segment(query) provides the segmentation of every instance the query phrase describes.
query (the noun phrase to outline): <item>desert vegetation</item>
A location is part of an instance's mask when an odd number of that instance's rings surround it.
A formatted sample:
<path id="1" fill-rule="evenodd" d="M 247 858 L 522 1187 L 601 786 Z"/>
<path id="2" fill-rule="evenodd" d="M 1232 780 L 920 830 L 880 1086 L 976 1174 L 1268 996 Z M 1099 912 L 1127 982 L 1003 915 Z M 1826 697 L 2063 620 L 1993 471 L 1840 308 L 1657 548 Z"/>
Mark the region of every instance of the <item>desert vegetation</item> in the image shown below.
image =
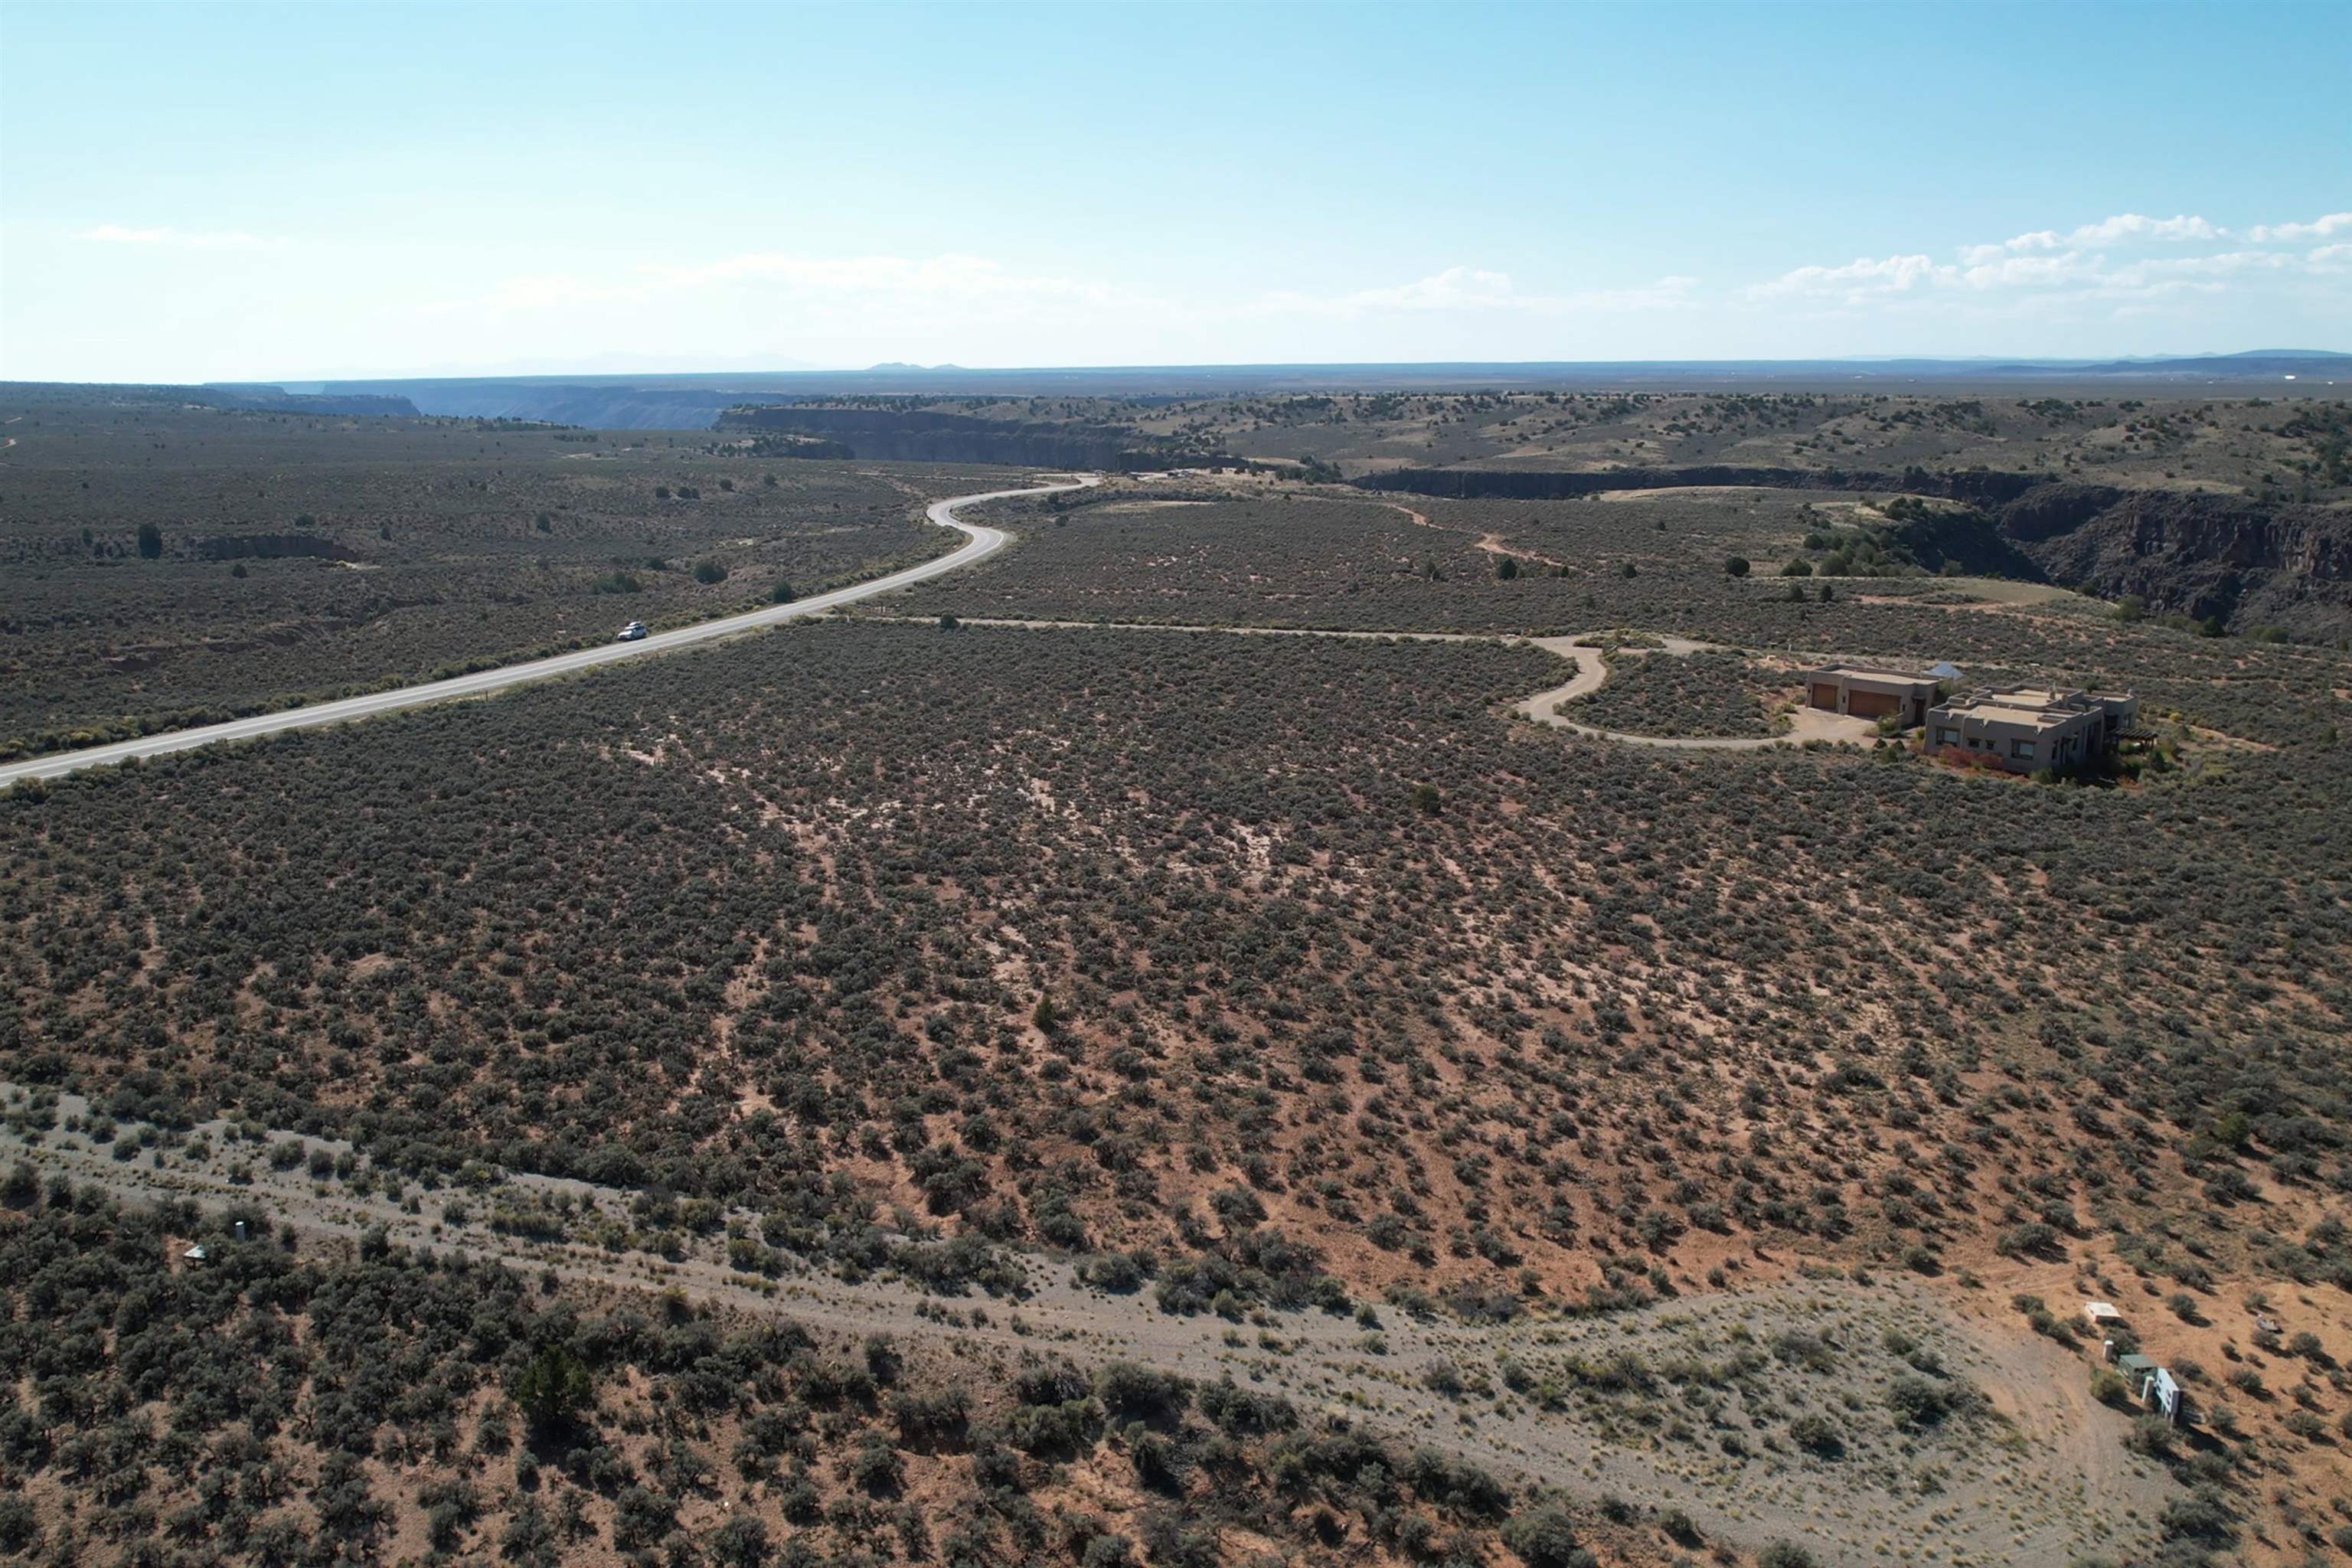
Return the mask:
<path id="1" fill-rule="evenodd" d="M 1764 664 L 1735 652 L 1703 651 L 1671 658 L 1633 652 L 1611 656 L 1609 680 L 1601 689 L 1561 710 L 1567 718 L 1606 730 L 1664 736 L 1769 736 L 1787 728 L 1780 712 L 1798 699 L 1797 679 L 1787 668 Z"/>
<path id="2" fill-rule="evenodd" d="M 1369 1562 L 1482 1558 L 1509 1538 L 1534 1562 L 1582 1560 L 1583 1541 L 1634 1534 L 1594 1510 L 1527 1496 L 1458 1458 L 1314 1425 L 1287 1399 L 1118 1363 L 1086 1370 L 1050 1352 L 862 1339 L 666 1296 L 585 1294 L 499 1266 L 417 1252 L 376 1237 L 311 1258 L 254 1205 L 210 1215 L 185 1205 L 128 1208 L 62 1182 L 19 1201 L 0 1236 L 12 1311 L 0 1324 L 0 1361 L 14 1385 L 0 1417 L 8 1492 L 0 1501 L 0 1550 L 44 1563 L 162 1552 L 234 1563 L 462 1558 L 529 1566 L 600 1558 L 738 1564 L 909 1562 L 974 1565 L 1021 1558 L 1074 1564 L 1214 1563 L 1229 1532 L 1308 1551 L 1344 1537 Z M 200 1237 L 205 1261 L 180 1257 Z"/>
<path id="3" fill-rule="evenodd" d="M 1458 463 L 1532 471 L 1714 465 L 1869 472 L 2002 470 L 2126 486 L 2214 485 L 2263 502 L 2341 500 L 2352 480 L 2342 403 L 2306 395 L 2283 401 L 2259 396 L 2167 399 L 2090 394 L 1957 396 L 1808 392 L 1558 391 L 1314 393 L 1169 399 L 1071 396 L 1013 398 L 846 397 L 804 404 L 866 416 L 896 415 L 912 429 L 943 419 L 971 428 L 1093 437 L 1154 467 L 1258 464 L 1310 478 Z"/>
<path id="4" fill-rule="evenodd" d="M 1496 557 L 1460 532 L 1415 525 L 1408 510 L 1368 500 L 1286 490 L 1271 500 L 1154 485 L 1138 501 L 1123 488 L 1104 500 L 1055 497 L 1007 513 L 1025 523 L 1020 546 L 950 584 L 927 584 L 908 595 L 915 609 L 1034 618 L 1425 631 L 1580 630 L 1580 602 L 1564 579 L 1533 571 L 1498 574 Z"/>
<path id="5" fill-rule="evenodd" d="M 1750 489 L 1551 500 L 1411 499 L 1231 475 L 1175 477 L 1000 509 L 1013 548 L 866 612 L 458 706 L 78 776 L 0 795 L 0 1070 L 12 1140 L 152 1185 L 184 1175 L 402 1219 L 401 1237 L 297 1238 L 258 1194 L 233 1268 L 191 1273 L 177 1247 L 235 1223 L 230 1209 L 116 1205 L 38 1166 L 6 1193 L 9 1531 L 45 1561 L 163 1542 L 268 1559 L 659 1553 L 674 1560 L 1230 1562 L 1253 1552 L 1539 1563 L 1861 1548 L 1786 1528 L 1832 1483 L 1973 1498 L 2021 1484 L 1986 1456 L 2040 1453 L 1994 1358 L 1926 1322 L 1952 1310 L 2067 1383 L 2118 1487 L 2164 1479 L 2106 1518 L 2118 1560 L 2328 1551 L 2343 1426 L 2352 1118 L 2339 1059 L 2352 1006 L 2347 660 L 2329 643 L 2208 635 L 2064 593 L 2013 594 L 1888 553 L 1886 527 L 1814 495 Z M 127 714 L 62 607 L 74 583 L 193 572 L 233 595 L 287 566 L 339 584 L 428 524 L 448 538 L 412 569 L 444 584 L 551 550 L 562 603 L 601 620 L 788 596 L 890 555 L 960 477 L 657 446 L 575 461 L 586 433 L 408 421 L 312 430 L 215 409 L 25 439 L 88 442 L 110 508 L 153 457 L 165 507 L 80 542 L 70 495 L 9 535 L 49 576 L 10 579 L 21 710 Z M 1792 661 L 1821 654 L 2137 690 L 2167 762 L 2093 785 L 1959 777 L 1893 746 L 1689 754 L 1610 744 L 1512 718 L 1562 667 L 1520 636 L 1631 629 L 1580 721 L 1648 734 L 1766 732 Z M 208 441 L 387 444 L 382 507 L 290 489 L 285 536 L 341 541 L 363 558 L 222 556 L 173 518 L 213 460 L 173 469 L 182 416 Z M 2128 1302 L 2135 1338 L 2185 1367 L 2210 1420 L 2170 1437 L 2105 1409 L 2075 1300 Z M 1234 1358 L 1180 1384 L 1002 1321 L 1053 1279 L 1093 1306 Z M 1471 1430 L 1548 1457 L 1636 1447 L 1679 1468 L 1612 1510 L 1597 1469 L 1554 1492 L 1433 1441 Z M 919 1293 L 926 1315 L 888 1347 L 788 1321 L 816 1285 Z M 322 646 L 300 638 L 191 688 L 164 662 L 142 692 L 263 700 Z M 1192 626 L 1472 633 L 1466 640 L 1245 637 Z M 623 1285 L 675 1269 L 725 1297 L 648 1301 Z M 1990 405 L 1879 436 L 1965 444 Z M 1734 1323 L 1769 1291 L 1802 1285 L 1830 1304 Z M 1671 634 L 1751 652 L 1638 653 Z M 2068 1514 L 2036 1492 L 2016 1531 Z M 381 1331 L 389 1373 L 346 1348 Z"/>
<path id="6" fill-rule="evenodd" d="M 1916 397 L 1787 392 L 1759 395 L 1498 391 L 1476 393 L 1271 395 L 1200 400 L 947 400 L 889 416 L 906 422 L 945 419 L 1002 433 L 1005 461 L 1019 461 L 1014 432 L 1125 430 L 1094 467 L 1180 468 L 1180 477 L 1236 477 L 1239 489 L 1266 495 L 1268 477 L 1421 495 L 1623 499 L 1756 489 L 1822 500 L 1784 570 L 1874 578 L 1926 572 L 1993 572 L 2135 596 L 2210 629 L 2337 641 L 2352 627 L 2352 608 L 2326 562 L 2346 549 L 2342 405 L 2306 395 L 2280 404 L 2261 396 L 2156 403 L 2132 397 Z M 1165 455 L 1125 451 L 1126 443 L 1169 449 Z"/>
<path id="7" fill-rule="evenodd" d="M 1911 667 L 1948 659 L 1979 679 L 2008 672 L 2074 684 L 2129 687 L 2166 715 L 2263 742 L 2320 742 L 2352 726 L 2340 648 L 2248 637 L 2202 637 L 2195 627 L 2119 616 L 2104 603 L 2064 594 L 2032 607 L 1937 574 L 1864 578 L 1726 574 L 1721 563 L 1733 551 L 1764 563 L 1790 557 L 1826 515 L 1820 500 L 1773 491 L 1539 501 L 1415 498 L 1403 509 L 1314 491 L 1286 501 L 1206 492 L 1191 484 L 1113 485 L 1107 492 L 1005 508 L 1021 546 L 950 580 L 923 584 L 881 610 L 1067 620 L 1547 636 L 1630 626 L 1770 653 L 1878 658 Z M 1506 579 L 1491 546 L 1521 551 L 1530 559 Z M 1189 505 L 1141 505 L 1174 495 Z"/>
<path id="8" fill-rule="evenodd" d="M 488 706 L 289 739 L 251 753 L 88 776 L 5 802 L 11 1077 L 84 1084 L 90 1074 L 192 1107 L 236 1103 L 273 1125 L 341 1128 L 396 1169 L 453 1172 L 471 1159 L 835 1219 L 893 1201 L 1000 1239 L 1066 1250 L 1138 1249 L 1163 1261 L 1163 1298 L 1311 1300 L 1318 1274 L 1517 1295 L 1522 1287 L 1642 1299 L 1731 1235 L 1790 1237 L 1922 1268 L 1990 1230 L 2110 1228 L 2160 1213 L 2234 1251 L 2203 1190 L 2244 1192 L 2246 1169 L 2326 1191 L 2346 1169 L 2328 1053 L 2343 997 L 2290 955 L 2340 952 L 2347 915 L 2326 866 L 2340 751 L 2268 752 L 2132 794 L 1984 789 L 1885 761 L 1670 759 L 1513 731 L 1495 711 L 1553 668 L 1532 648 L 1302 640 L 1269 661 L 1257 639 L 1177 634 L 820 626 Z M 2035 1130 L 2128 1081 L 2158 1086 L 2102 1115 L 2098 1159 L 2079 1163 Z M 2241 1136 L 2167 1147 L 2134 1117 L 2203 1134 L 2261 1086 Z M 2207 869 L 2191 883 L 2166 875 L 2193 841 Z M 2220 804 L 2236 827 L 2227 855 L 2211 851 Z M 1914 846 L 1900 858 L 1854 852 L 1891 835 Z M 1806 1138 L 1726 1131 L 1763 1117 Z"/>
<path id="9" fill-rule="evenodd" d="M 954 546 L 953 534 L 922 523 L 920 502 L 944 491 L 940 473 L 885 474 L 825 464 L 711 457 L 693 437 L 611 436 L 492 421 L 309 418 L 233 409 L 57 403 L 0 394 L 15 443 L 0 491 L 0 752 L 20 753 L 268 710 L 289 702 L 480 668 L 610 637 L 624 620 L 686 621 L 752 605 L 781 577 L 803 594 L 927 558 Z"/>
<path id="10" fill-rule="evenodd" d="M 2048 1456 L 2051 1372 L 2064 1352 L 1997 1347 L 1897 1277 L 1769 1285 L 1597 1316 L 1539 1302 L 1514 1318 L 1465 1321 L 1416 1301 L 1293 1317 L 1253 1311 L 1254 1341 L 1219 1318 L 1139 1314 L 1103 1260 L 1031 1267 L 986 1307 L 956 1291 L 910 1298 L 886 1279 L 810 1283 L 809 1261 L 759 1244 L 756 1217 L 729 1214 L 726 1243 L 688 1238 L 662 1267 L 661 1317 L 770 1321 L 782 1304 L 794 1341 L 862 1346 L 866 1367 L 793 1359 L 821 1398 L 887 1388 L 904 1448 L 955 1437 L 976 1406 L 971 1384 L 919 1351 L 944 1335 L 958 1357 L 1016 1368 L 1013 1446 L 1049 1458 L 1072 1458 L 1191 1404 L 1231 1435 L 1338 1436 L 1394 1474 L 1408 1453 L 1423 1496 L 1510 1500 L 1506 1540 L 1567 1528 L 1630 1562 L 1648 1562 L 1659 1546 L 1799 1538 L 1876 1552 L 1928 1531 L 1954 1547 L 2042 1556 L 2112 1540 L 2168 1499 L 2159 1449 L 2098 1461 L 2079 1448 Z M 180 1125 L 105 1120 L 80 1096 L 10 1090 L 8 1202 L 28 1211 L 43 1197 L 92 1215 L 127 1200 L 137 1237 L 163 1227 L 163 1268 L 197 1278 L 259 1246 L 334 1261 L 448 1258 L 470 1279 L 536 1278 L 542 1296 L 574 1279 L 635 1286 L 627 1258 L 516 1215 L 631 1208 L 627 1191 L 476 1170 L 457 1187 L 352 1186 L 322 1179 L 358 1158 L 348 1143 L 224 1120 Z M 542 1445 L 594 1426 L 599 1362 L 581 1349 L 541 1345 L 507 1368 L 503 1389 Z M 384 1446 L 422 1497 L 475 1462 L 404 1440 Z M 1137 1476 L 1164 1496 L 1179 1494 L 1184 1458 L 1147 1433 L 1132 1452 Z M 1252 1529 L 1231 1507 L 1183 1492 L 1213 1535 Z M 1376 1543 L 1395 1525 L 1410 1555 L 1436 1540 L 1407 1513 L 1366 1531 Z M 854 1466 L 879 1473 L 893 1461 L 868 1435 Z M 1121 1475 L 1115 1460 L 1080 1481 L 1097 1500 Z M 295 1427 L 287 1458 L 299 1466 L 310 1432 Z M 132 1270 L 150 1262 L 135 1241 L 122 1260 Z M 1352 1435 L 1360 1420 L 1402 1438 Z"/>

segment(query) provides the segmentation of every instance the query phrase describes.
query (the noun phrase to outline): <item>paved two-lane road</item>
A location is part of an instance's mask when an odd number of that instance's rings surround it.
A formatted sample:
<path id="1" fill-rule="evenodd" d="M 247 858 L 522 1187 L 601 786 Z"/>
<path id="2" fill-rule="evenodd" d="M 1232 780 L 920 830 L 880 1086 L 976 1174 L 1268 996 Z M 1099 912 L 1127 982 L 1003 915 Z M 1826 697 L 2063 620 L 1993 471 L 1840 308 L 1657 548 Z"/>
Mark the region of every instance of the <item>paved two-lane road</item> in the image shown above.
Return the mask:
<path id="1" fill-rule="evenodd" d="M 653 655 L 800 618 L 916 584 L 975 563 L 1002 549 L 1010 537 L 1000 530 L 962 521 L 955 515 L 959 509 L 998 500 L 1055 493 L 1097 484 L 1093 476 L 1072 476 L 1068 482 L 953 497 L 929 506 L 929 521 L 962 531 L 970 541 L 950 554 L 876 579 L 793 602 L 653 635 L 637 642 L 604 644 L 558 656 L 464 676 L 215 724 L 165 732 L 80 751 L 54 753 L 0 766 L 0 789 L 26 779 L 52 778 L 83 769 L 294 730 L 334 724 L 392 711 L 463 698 L 476 697 L 623 660 Z"/>

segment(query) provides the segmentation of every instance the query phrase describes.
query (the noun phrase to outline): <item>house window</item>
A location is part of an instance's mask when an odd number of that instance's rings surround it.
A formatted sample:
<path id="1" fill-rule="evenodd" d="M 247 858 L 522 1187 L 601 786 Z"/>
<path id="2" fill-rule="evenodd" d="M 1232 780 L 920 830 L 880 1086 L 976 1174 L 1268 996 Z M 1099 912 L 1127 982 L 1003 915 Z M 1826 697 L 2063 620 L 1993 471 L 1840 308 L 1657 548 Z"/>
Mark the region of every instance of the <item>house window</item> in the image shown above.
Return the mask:
<path id="1" fill-rule="evenodd" d="M 1957 743 L 1959 738 L 1957 731 L 1939 727 L 1937 731 L 1937 742 L 1939 746 Z"/>
<path id="2" fill-rule="evenodd" d="M 2011 755 L 2017 759 L 2031 760 L 2035 756 L 2036 749 L 2032 742 L 2020 740 L 2011 742 Z"/>

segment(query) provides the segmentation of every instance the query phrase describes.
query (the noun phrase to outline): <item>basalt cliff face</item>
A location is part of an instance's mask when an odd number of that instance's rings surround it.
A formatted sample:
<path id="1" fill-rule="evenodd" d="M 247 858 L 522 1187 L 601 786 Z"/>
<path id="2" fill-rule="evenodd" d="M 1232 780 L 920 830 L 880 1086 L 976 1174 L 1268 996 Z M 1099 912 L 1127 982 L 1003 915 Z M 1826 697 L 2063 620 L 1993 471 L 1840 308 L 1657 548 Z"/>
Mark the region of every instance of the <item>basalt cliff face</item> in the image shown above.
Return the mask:
<path id="1" fill-rule="evenodd" d="M 571 425 L 595 430 L 708 430 L 724 410 L 747 401 L 746 394 L 720 389 L 652 389 L 601 384 L 563 384 L 485 379 L 388 384 L 352 384 L 358 386 L 406 384 L 417 407 L 429 416 L 513 419 Z"/>
<path id="2" fill-rule="evenodd" d="M 1901 535 L 1930 567 L 1949 560 L 1968 571 L 2045 580 L 2110 598 L 2137 595 L 2151 610 L 2219 620 L 2234 630 L 2273 625 L 2302 636 L 2337 636 L 2352 628 L 2352 509 L 2262 502 L 2240 496 L 2053 481 L 2038 475 L 1985 470 L 1874 472 L 1709 465 L 1697 467 L 1554 472 L 1465 468 L 1396 470 L 1359 479 L 1360 488 L 1464 498 L 1570 499 L 1614 490 L 1717 486 L 1750 486 L 1817 491 L 1904 493 L 1961 502 L 1970 510 L 1907 521 Z"/>
<path id="3" fill-rule="evenodd" d="M 2239 497 L 2164 490 L 2123 491 L 2098 486 L 2052 485 L 2028 492 L 1999 511 L 1998 531 L 2037 563 L 2048 579 L 2110 598 L 2137 595 L 2152 608 L 2218 619 L 2234 629 L 2273 625 L 2305 635 L 2339 633 L 2352 624 L 2352 510 L 2309 505 L 2264 505 Z"/>
<path id="4" fill-rule="evenodd" d="M 1460 498 L 1576 499 L 1612 491 L 1704 487 L 1750 487 L 1846 492 L 1874 490 L 1925 495 L 1980 504 L 2007 502 L 2042 482 L 2035 476 L 1979 469 L 1940 473 L 1914 468 L 1899 471 L 1820 469 L 1717 464 L 1664 468 L 1628 468 L 1596 470 L 1552 471 L 1528 469 L 1404 468 L 1368 475 L 1354 481 L 1360 488 Z"/>

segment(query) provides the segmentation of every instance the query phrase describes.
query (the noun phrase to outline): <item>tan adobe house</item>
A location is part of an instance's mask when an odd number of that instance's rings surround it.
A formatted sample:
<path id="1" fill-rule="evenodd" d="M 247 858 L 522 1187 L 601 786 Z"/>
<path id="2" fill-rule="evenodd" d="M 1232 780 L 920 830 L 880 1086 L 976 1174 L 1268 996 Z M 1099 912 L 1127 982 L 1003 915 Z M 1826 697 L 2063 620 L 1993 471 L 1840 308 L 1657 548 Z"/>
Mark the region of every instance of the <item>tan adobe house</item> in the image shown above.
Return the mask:
<path id="1" fill-rule="evenodd" d="M 1906 728 L 1921 724 L 1938 694 L 1938 682 L 1934 675 L 1832 663 L 1805 674 L 1806 701 L 1811 708 L 1865 718 L 1881 718 L 1894 714 L 1898 724 Z"/>
<path id="2" fill-rule="evenodd" d="M 2018 687 L 1956 696 L 1933 708 L 1927 715 L 1924 751 L 1932 755 L 1949 746 L 2012 771 L 2074 768 L 2102 755 L 2120 740 L 2147 738 L 2137 726 L 2137 699 L 2128 694 Z"/>

